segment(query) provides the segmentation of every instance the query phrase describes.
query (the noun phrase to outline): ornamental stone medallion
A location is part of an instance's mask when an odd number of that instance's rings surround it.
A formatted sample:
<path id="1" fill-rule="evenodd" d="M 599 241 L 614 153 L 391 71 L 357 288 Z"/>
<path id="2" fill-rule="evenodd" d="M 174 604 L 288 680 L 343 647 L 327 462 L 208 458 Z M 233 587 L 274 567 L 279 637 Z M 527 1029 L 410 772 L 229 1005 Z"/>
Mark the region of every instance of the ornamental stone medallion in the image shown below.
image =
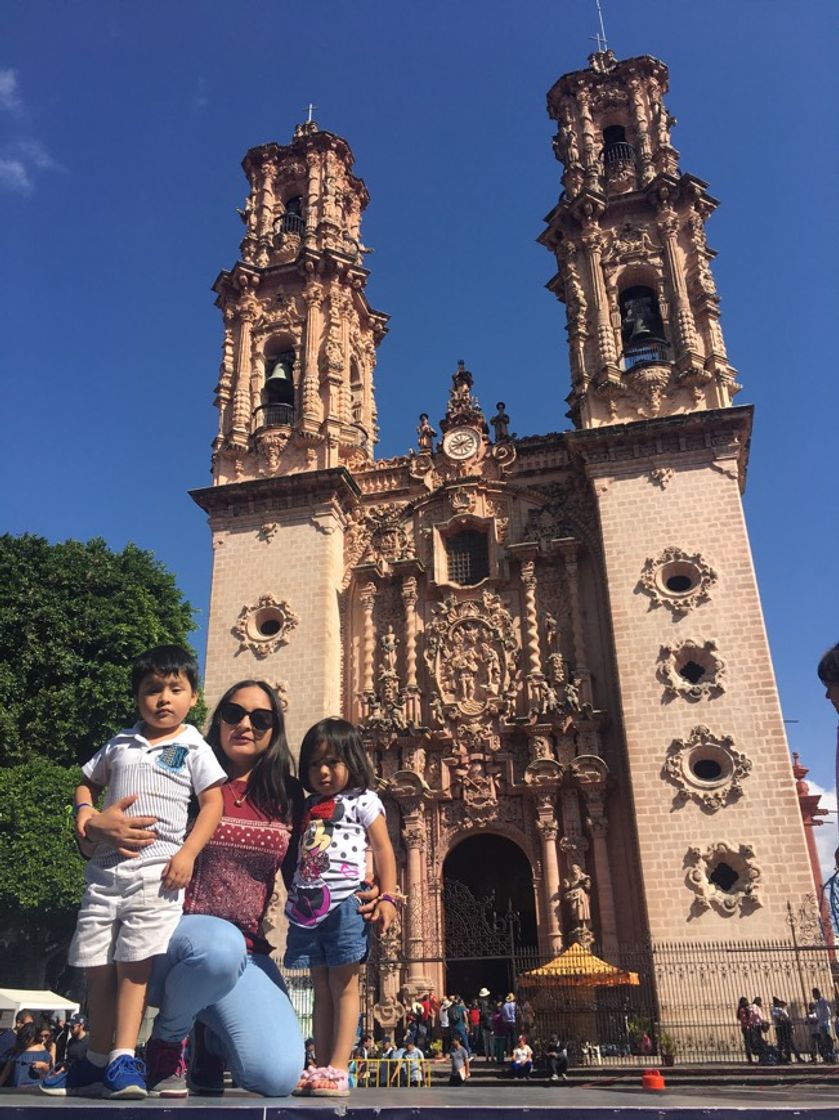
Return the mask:
<path id="1" fill-rule="evenodd" d="M 679 641 L 663 645 L 659 652 L 657 676 L 664 686 L 665 699 L 682 698 L 691 702 L 714 698 L 725 692 L 725 661 L 718 655 L 716 641 L 709 640 L 702 643 L 690 637 Z"/>
<path id="2" fill-rule="evenodd" d="M 761 906 L 760 889 L 761 869 L 755 860 L 755 852 L 751 845 L 744 844 L 734 847 L 725 841 L 718 841 L 705 848 L 691 847 L 685 858 L 686 884 L 697 896 L 693 904 L 695 911 L 700 914 L 712 908 L 726 917 L 739 912 L 746 913 Z"/>
<path id="3" fill-rule="evenodd" d="M 249 649 L 257 658 L 264 659 L 287 643 L 287 634 L 299 625 L 299 618 L 291 609 L 286 601 L 276 599 L 271 593 L 260 597 L 255 604 L 243 605 L 236 623 L 230 630 L 240 643 L 237 653 Z"/>
<path id="4" fill-rule="evenodd" d="M 717 582 L 717 574 L 699 553 L 690 555 L 676 546 L 669 546 L 662 551 L 658 557 L 647 559 L 643 566 L 637 589 L 651 597 L 651 607 L 666 607 L 677 619 L 710 599 L 710 588 Z"/>
<path id="5" fill-rule="evenodd" d="M 693 728 L 687 739 L 675 739 L 668 749 L 662 772 L 663 777 L 673 783 L 678 789 L 673 805 L 677 808 L 691 799 L 708 813 L 713 813 L 742 796 L 742 783 L 751 771 L 752 763 L 745 755 L 735 749 L 731 736 L 717 737 L 708 728 L 700 725 Z"/>

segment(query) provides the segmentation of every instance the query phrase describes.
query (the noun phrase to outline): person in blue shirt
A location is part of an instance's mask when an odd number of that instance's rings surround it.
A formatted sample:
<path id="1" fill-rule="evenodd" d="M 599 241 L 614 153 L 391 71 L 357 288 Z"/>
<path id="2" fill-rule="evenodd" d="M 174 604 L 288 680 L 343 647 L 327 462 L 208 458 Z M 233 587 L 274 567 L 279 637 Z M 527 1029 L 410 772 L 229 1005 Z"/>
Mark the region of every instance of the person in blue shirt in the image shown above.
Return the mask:
<path id="1" fill-rule="evenodd" d="M 31 1021 L 24 1024 L 17 1033 L 16 1045 L 0 1074 L 0 1086 L 18 1087 L 36 1084 L 51 1068 L 51 1056 L 42 1043 L 39 1028 Z"/>

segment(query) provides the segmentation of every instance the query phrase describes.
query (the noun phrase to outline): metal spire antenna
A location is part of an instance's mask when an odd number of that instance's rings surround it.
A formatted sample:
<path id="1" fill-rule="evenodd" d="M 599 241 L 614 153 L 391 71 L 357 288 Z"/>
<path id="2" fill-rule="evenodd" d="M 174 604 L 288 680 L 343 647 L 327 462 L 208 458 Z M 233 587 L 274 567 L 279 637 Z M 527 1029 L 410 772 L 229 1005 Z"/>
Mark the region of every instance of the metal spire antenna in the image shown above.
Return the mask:
<path id="1" fill-rule="evenodd" d="M 309 103 L 307 107 L 308 116 L 307 117 L 307 123 L 312 123 L 314 110 L 318 108 L 315 104 Z"/>
<path id="2" fill-rule="evenodd" d="M 592 37 L 596 43 L 598 52 L 606 51 L 608 48 L 603 16 L 600 0 L 595 0 L 599 24 L 599 33 Z"/>

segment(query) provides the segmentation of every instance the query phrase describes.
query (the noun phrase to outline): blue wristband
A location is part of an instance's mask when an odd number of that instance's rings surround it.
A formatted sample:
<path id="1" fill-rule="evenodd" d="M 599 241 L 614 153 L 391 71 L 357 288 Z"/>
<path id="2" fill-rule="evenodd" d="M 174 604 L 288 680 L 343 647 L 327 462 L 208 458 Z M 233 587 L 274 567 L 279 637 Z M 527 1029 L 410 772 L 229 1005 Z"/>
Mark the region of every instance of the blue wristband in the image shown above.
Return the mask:
<path id="1" fill-rule="evenodd" d="M 85 802 L 74 804 L 72 810 L 73 816 L 76 817 L 81 809 L 86 808 L 94 808 L 93 803 Z"/>

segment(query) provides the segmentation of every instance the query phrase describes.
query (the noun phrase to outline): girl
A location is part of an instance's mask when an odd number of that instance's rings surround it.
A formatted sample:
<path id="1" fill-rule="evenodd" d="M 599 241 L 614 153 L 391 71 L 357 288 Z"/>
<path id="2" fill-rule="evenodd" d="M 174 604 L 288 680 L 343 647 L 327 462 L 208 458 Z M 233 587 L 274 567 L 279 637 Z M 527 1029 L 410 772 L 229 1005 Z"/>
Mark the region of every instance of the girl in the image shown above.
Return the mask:
<path id="1" fill-rule="evenodd" d="M 372 849 L 376 878 L 381 889 L 371 919 L 383 934 L 395 920 L 396 863 L 387 828 L 384 806 L 372 789 L 376 780 L 356 727 L 344 720 L 329 717 L 308 730 L 302 743 L 299 763 L 301 782 L 309 792 L 296 871 L 285 911 L 290 923 L 284 964 L 287 969 L 311 969 L 314 986 L 314 1031 L 316 1055 L 326 1065 L 304 1071 L 295 1090 L 296 1095 L 349 1096 L 348 1066 L 360 1010 L 359 967 L 368 955 L 368 928 L 359 910 L 357 892 L 365 881 L 367 845 Z"/>
<path id="2" fill-rule="evenodd" d="M 36 1084 L 50 1069 L 51 1054 L 40 1037 L 40 1031 L 33 1022 L 27 1022 L 18 1030 L 15 1048 L 5 1066 L 0 1073 L 0 1086 L 18 1087 Z"/>

